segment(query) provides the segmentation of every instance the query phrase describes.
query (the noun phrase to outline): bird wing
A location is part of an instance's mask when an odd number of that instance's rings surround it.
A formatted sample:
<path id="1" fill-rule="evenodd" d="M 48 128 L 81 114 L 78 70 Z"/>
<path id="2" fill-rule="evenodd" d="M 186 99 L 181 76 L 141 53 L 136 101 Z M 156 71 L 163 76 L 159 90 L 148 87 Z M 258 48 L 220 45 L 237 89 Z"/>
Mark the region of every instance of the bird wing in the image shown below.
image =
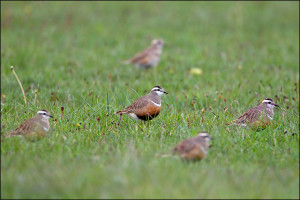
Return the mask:
<path id="1" fill-rule="evenodd" d="M 130 113 L 134 112 L 138 110 L 144 110 L 142 109 L 147 108 L 148 103 L 149 103 L 147 99 L 146 100 L 145 96 L 144 96 L 140 98 L 135 101 L 129 106 L 120 112 Z"/>
<path id="2" fill-rule="evenodd" d="M 143 63 L 148 63 L 149 57 L 148 59 L 149 55 L 149 52 L 153 51 L 152 50 L 152 48 L 150 47 L 137 54 L 132 58 L 128 61 L 130 61 L 130 63 L 140 63 L 145 64 Z"/>
<path id="3" fill-rule="evenodd" d="M 24 122 L 17 128 L 9 133 L 9 135 L 19 135 L 23 133 L 23 134 L 27 134 L 31 132 L 33 128 L 36 124 L 33 118 L 29 119 Z"/>
<path id="4" fill-rule="evenodd" d="M 134 61 L 134 63 L 138 63 L 142 65 L 146 65 L 151 61 L 152 57 L 152 55 L 150 54 L 146 54 L 145 56 L 136 61 Z"/>
<path id="5" fill-rule="evenodd" d="M 174 153 L 178 153 L 180 154 L 189 152 L 196 147 L 196 143 L 192 140 L 190 139 L 186 139 L 188 140 L 185 140 L 181 142 L 177 145 L 176 146 L 173 150 Z"/>
<path id="6" fill-rule="evenodd" d="M 237 119 L 232 122 L 239 123 L 239 124 L 242 123 L 252 123 L 259 120 L 262 113 L 262 110 L 261 110 L 256 107 L 253 108 L 248 110 L 242 115 Z"/>

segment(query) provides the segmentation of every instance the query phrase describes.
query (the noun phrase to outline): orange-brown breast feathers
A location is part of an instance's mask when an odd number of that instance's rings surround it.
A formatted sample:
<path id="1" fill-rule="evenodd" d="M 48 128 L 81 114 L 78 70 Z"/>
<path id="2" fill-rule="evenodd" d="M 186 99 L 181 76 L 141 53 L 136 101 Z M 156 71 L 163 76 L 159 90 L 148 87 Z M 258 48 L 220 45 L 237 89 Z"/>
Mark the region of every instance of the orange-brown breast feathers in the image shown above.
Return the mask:
<path id="1" fill-rule="evenodd" d="M 128 107 L 115 113 L 120 114 L 127 113 L 125 114 L 134 113 L 139 119 L 144 120 L 150 120 L 157 116 L 160 113 L 161 107 L 154 104 L 152 102 L 149 98 L 148 100 L 148 96 L 145 96 L 138 99 L 134 102 Z"/>
<path id="2" fill-rule="evenodd" d="M 147 100 L 147 105 L 140 109 L 136 110 L 135 114 L 138 116 L 148 116 L 152 117 L 156 116 L 160 113 L 161 107 L 155 105 L 150 101 L 152 100 Z"/>

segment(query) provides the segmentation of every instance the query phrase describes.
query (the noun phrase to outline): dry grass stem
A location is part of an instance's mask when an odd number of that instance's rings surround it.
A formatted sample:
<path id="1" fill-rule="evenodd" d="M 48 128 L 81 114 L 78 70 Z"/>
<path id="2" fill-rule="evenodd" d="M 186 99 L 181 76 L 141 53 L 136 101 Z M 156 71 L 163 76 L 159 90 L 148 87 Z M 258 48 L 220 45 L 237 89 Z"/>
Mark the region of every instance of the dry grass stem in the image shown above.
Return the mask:
<path id="1" fill-rule="evenodd" d="M 15 71 L 13 66 L 11 66 L 11 70 L 12 70 L 19 84 L 23 94 L 25 104 L 26 106 L 27 102 L 24 90 L 20 81 Z"/>

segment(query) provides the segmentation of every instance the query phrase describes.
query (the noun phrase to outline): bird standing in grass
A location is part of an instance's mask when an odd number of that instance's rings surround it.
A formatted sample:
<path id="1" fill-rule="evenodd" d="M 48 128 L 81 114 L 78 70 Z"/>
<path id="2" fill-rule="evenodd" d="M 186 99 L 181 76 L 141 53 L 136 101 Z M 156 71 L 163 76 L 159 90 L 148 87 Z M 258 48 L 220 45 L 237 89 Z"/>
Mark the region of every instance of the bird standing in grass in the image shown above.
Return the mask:
<path id="1" fill-rule="evenodd" d="M 8 133 L 6 137 L 15 136 L 16 136 L 37 137 L 38 139 L 46 135 L 50 128 L 49 118 L 52 117 L 47 110 L 39 110 L 34 118 L 29 119 L 22 123 L 19 127 L 12 131 Z"/>
<path id="2" fill-rule="evenodd" d="M 192 160 L 196 161 L 197 160 L 201 160 L 205 158 L 208 152 L 208 148 L 211 147 L 210 143 L 211 139 L 210 135 L 206 132 L 202 132 L 198 134 L 195 137 L 184 140 L 179 143 L 172 149 L 172 153 L 176 155 L 177 153 L 181 159 L 186 160 Z"/>
<path id="3" fill-rule="evenodd" d="M 162 53 L 162 49 L 164 44 L 163 40 L 159 39 L 156 39 L 152 40 L 152 45 L 148 48 L 141 52 L 137 54 L 132 58 L 123 62 L 123 64 L 133 64 L 137 67 L 142 68 L 151 68 L 157 66 L 158 62 L 159 62 L 161 53 Z"/>
<path id="4" fill-rule="evenodd" d="M 121 118 L 122 114 L 126 114 L 133 118 L 134 119 L 141 121 L 146 121 L 151 120 L 158 116 L 161 110 L 161 96 L 164 94 L 169 94 L 160 86 L 155 86 L 148 95 L 146 95 L 140 98 L 135 101 L 128 107 L 120 111 L 115 112 L 116 114 L 120 114 L 120 119 L 118 125 L 119 125 Z"/>
<path id="5" fill-rule="evenodd" d="M 260 127 L 262 128 L 266 128 L 266 126 L 270 124 L 273 119 L 274 113 L 273 108 L 275 107 L 279 107 L 278 105 L 274 103 L 273 99 L 269 98 L 265 98 L 259 106 L 254 107 L 248 110 L 237 119 L 233 121 L 231 125 L 235 125 L 248 126 L 255 129 Z"/>

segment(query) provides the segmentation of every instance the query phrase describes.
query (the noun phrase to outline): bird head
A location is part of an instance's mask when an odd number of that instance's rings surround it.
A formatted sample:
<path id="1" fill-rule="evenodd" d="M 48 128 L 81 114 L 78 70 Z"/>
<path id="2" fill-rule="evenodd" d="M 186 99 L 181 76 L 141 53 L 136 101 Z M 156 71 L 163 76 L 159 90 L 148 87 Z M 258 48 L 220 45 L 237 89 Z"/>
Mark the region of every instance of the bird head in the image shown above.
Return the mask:
<path id="1" fill-rule="evenodd" d="M 279 105 L 275 104 L 273 99 L 269 98 L 267 98 L 263 100 L 261 104 L 262 105 L 268 108 L 272 109 L 276 106 L 277 107 L 279 107 Z"/>
<path id="2" fill-rule="evenodd" d="M 53 118 L 53 116 L 51 116 L 47 110 L 40 110 L 37 112 L 37 116 L 41 117 L 48 120 L 50 117 Z"/>
<path id="3" fill-rule="evenodd" d="M 162 48 L 164 44 L 164 43 L 162 39 L 155 39 L 153 40 L 152 41 L 152 46 L 157 46 L 155 47 Z"/>
<path id="4" fill-rule="evenodd" d="M 206 132 L 202 132 L 198 134 L 197 133 L 197 137 L 199 137 L 207 143 L 208 147 L 211 147 L 210 141 L 212 140 L 211 136 Z"/>
<path id="5" fill-rule="evenodd" d="M 164 89 L 160 86 L 156 86 L 152 88 L 151 93 L 154 92 L 156 95 L 161 96 L 163 95 L 161 94 L 165 94 L 163 93 L 168 94 L 165 90 L 164 92 Z"/>

